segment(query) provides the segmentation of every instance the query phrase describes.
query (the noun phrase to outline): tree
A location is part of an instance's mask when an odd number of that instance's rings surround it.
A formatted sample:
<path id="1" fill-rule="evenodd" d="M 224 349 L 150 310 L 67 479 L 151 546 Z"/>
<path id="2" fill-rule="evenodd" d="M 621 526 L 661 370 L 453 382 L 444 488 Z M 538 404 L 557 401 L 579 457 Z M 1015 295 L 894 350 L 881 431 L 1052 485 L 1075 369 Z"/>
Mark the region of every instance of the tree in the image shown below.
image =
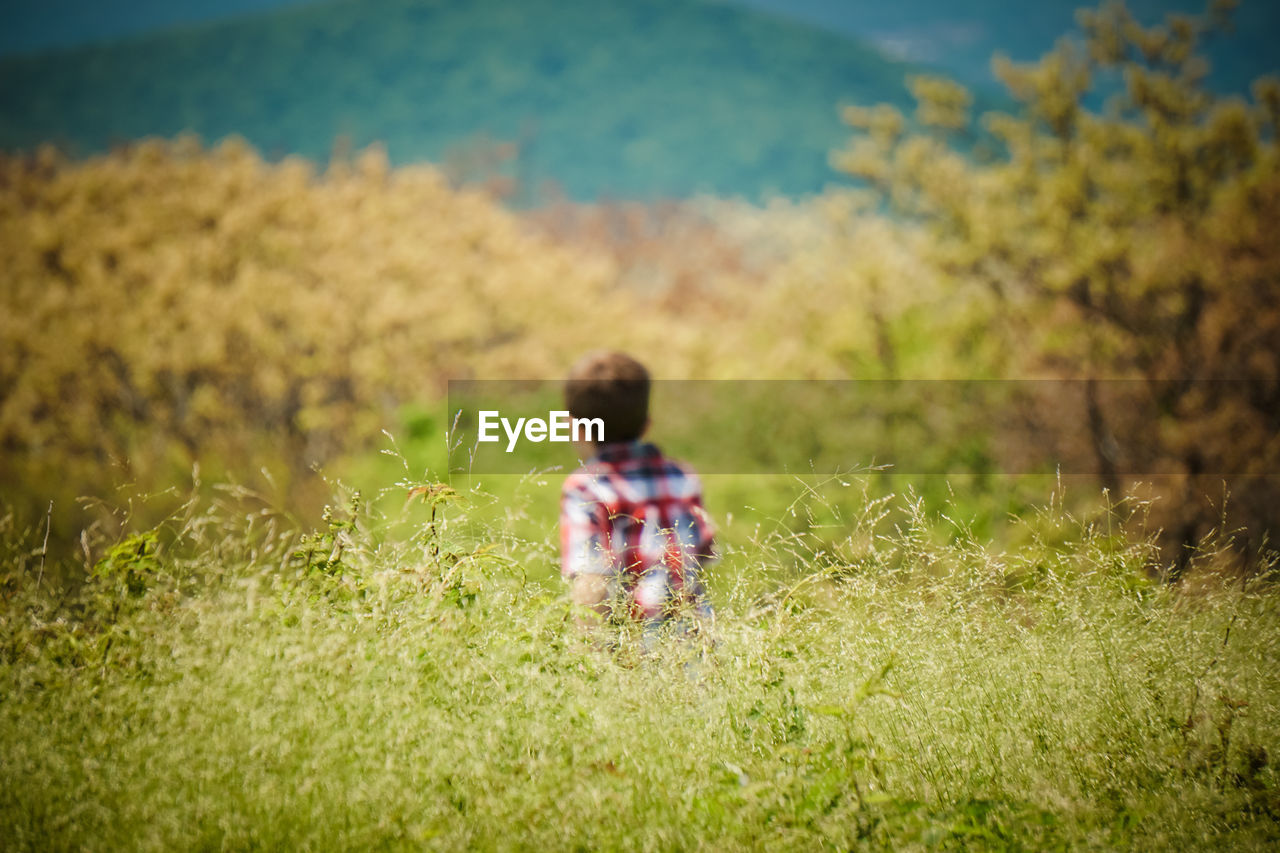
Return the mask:
<path id="1" fill-rule="evenodd" d="M 1280 81 L 1264 77 L 1253 85 L 1252 100 L 1214 95 L 1205 85 L 1208 63 L 1195 53 L 1199 42 L 1228 28 L 1232 1 L 1215 0 L 1203 17 L 1170 14 L 1162 25 L 1143 27 L 1118 3 L 1078 13 L 1083 39 L 1064 39 L 1038 62 L 1020 66 L 998 56 L 993 67 L 1020 109 L 1019 115 L 987 114 L 975 135 L 968 114 L 971 95 L 952 81 L 931 77 L 915 78 L 916 130 L 894 107 L 850 108 L 845 119 L 859 131 L 836 165 L 874 187 L 894 215 L 924 223 L 932 234 L 930 261 L 949 276 L 979 279 L 997 295 L 1001 313 L 995 325 L 1028 368 L 1023 376 L 1084 378 L 1082 403 L 1071 428 L 1089 441 L 1096 475 L 1115 490 L 1152 476 L 1160 496 L 1154 517 L 1170 550 L 1173 578 L 1186 571 L 1197 543 L 1222 520 L 1223 507 L 1210 497 L 1229 493 L 1229 520 L 1243 526 L 1242 552 L 1253 553 L 1276 523 L 1280 505 L 1280 333 Z"/>

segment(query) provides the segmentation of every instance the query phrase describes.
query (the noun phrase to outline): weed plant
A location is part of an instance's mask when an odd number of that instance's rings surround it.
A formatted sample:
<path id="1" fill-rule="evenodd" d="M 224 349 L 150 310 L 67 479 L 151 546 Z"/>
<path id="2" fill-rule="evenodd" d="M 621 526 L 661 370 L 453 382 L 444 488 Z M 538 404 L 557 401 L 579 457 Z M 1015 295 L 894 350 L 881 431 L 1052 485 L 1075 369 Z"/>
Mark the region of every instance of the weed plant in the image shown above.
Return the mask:
<path id="1" fill-rule="evenodd" d="M 1175 586 L 1153 581 L 1155 550 L 1111 535 L 1104 520 L 1077 519 L 1052 500 L 1003 551 L 963 532 L 939 541 L 938 524 L 911 495 L 878 499 L 844 522 L 844 537 L 761 523 L 753 541 L 730 547 L 707 577 L 717 616 L 705 637 L 644 647 L 625 625 L 584 636 L 555 580 L 551 542 L 519 538 L 516 524 L 471 518 L 486 496 L 427 482 L 367 501 L 346 495 L 317 530 L 304 531 L 241 488 L 193 500 L 164 524 L 107 544 L 84 537 L 85 582 L 53 584 L 75 573 L 46 566 L 42 528 L 18 529 L 10 516 L 0 531 L 0 837 L 8 849 L 465 849 L 1111 848 L 1176 849 L 1267 848 L 1280 838 L 1280 783 L 1273 763 L 1280 720 L 1280 611 L 1265 572 L 1245 582 L 1204 574 Z"/>

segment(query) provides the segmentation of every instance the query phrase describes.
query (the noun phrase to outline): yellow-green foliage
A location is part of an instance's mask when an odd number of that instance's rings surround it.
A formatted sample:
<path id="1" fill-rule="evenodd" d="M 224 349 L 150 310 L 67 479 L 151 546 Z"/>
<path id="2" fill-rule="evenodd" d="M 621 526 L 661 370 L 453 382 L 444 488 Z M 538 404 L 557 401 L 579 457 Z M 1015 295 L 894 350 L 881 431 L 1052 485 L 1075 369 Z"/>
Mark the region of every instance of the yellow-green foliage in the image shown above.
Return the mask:
<path id="1" fill-rule="evenodd" d="M 299 470 L 378 431 L 390 406 L 439 392 L 446 377 L 557 375 L 581 348 L 606 342 L 623 314 L 622 296 L 603 299 L 608 270 L 601 261 L 552 247 L 482 195 L 454 191 L 430 166 L 390 170 L 377 148 L 319 174 L 301 160 L 269 164 L 237 140 L 207 151 L 188 138 L 173 142 L 147 141 L 86 163 L 65 163 L 46 150 L 37 159 L 0 159 L 0 249 L 5 279 L 0 310 L 0 441 L 6 449 L 4 475 L 47 485 L 78 479 L 90 483 L 109 464 L 152 485 L 193 459 L 280 461 Z"/>
<path id="2" fill-rule="evenodd" d="M 1118 542 L 1103 526 L 1078 524 L 1057 510 L 1026 521 L 1039 535 L 1007 553 L 967 539 L 936 545 L 917 504 L 895 500 L 879 506 L 901 523 L 890 535 L 854 522 L 818 551 L 785 530 L 730 553 L 708 579 L 717 614 L 713 647 L 667 640 L 646 651 L 629 630 L 617 630 L 607 651 L 582 637 L 557 590 L 525 579 L 545 563 L 545 552 L 512 560 L 503 527 L 473 525 L 455 503 L 394 513 L 336 511 L 312 538 L 249 501 L 214 510 L 195 504 L 169 522 L 157 548 L 143 531 L 121 546 L 77 594 L 52 588 L 32 554 L 39 541 L 0 519 L 0 831 L 6 849 L 713 849 L 1271 849 L 1280 835 L 1280 783 L 1274 766 L 1280 723 L 1280 609 L 1263 589 L 1217 584 L 1204 593 L 1140 580 L 1150 549 Z M 790 567 L 796 550 L 805 554 L 800 575 Z"/>
<path id="3" fill-rule="evenodd" d="M 998 66 L 1027 115 L 986 119 L 1004 157 L 963 156 L 946 141 L 967 126 L 968 94 L 944 79 L 916 78 L 921 134 L 893 107 L 851 108 L 847 118 L 866 131 L 837 163 L 881 190 L 885 211 L 850 193 L 763 208 L 717 200 L 517 216 L 478 193 L 457 191 L 431 166 L 390 169 L 377 148 L 319 172 L 301 160 L 268 163 L 236 140 L 207 151 L 192 139 L 143 142 L 85 163 L 64 162 L 51 152 L 0 161 L 0 445 L 5 496 L 43 509 L 130 479 L 145 490 L 169 485 L 196 461 L 244 474 L 265 465 L 284 478 L 284 498 L 291 499 L 312 465 L 369 445 L 407 403 L 437 404 L 447 377 L 558 377 L 579 352 L 597 345 L 631 349 L 663 377 L 977 378 L 1019 376 L 1127 376 L 1145 382 L 1143 394 L 1099 394 L 1080 410 L 1028 408 L 1046 427 L 1010 452 L 1033 461 L 1056 443 L 1091 461 L 1105 484 L 1120 491 L 1126 470 L 1164 475 L 1156 519 L 1184 557 L 1219 515 L 1202 496 L 1223 492 L 1208 474 L 1248 474 L 1230 490 L 1255 545 L 1273 519 L 1277 496 L 1268 476 L 1280 466 L 1276 393 L 1280 315 L 1271 294 L 1280 275 L 1280 163 L 1275 142 L 1280 86 L 1261 81 L 1254 102 L 1213 98 L 1201 88 L 1192 46 L 1200 24 L 1179 17 L 1164 31 L 1146 31 L 1115 9 L 1085 16 L 1088 52 L 1065 45 L 1033 67 Z M 1081 95 L 1098 71 L 1119 67 L 1127 86 L 1112 112 L 1090 112 Z M 1192 385 L 1187 378 L 1232 379 L 1234 384 Z M 1014 418 L 992 412 L 992 429 Z M 754 424 L 768 413 L 742 412 Z"/>
<path id="4" fill-rule="evenodd" d="M 775 330 L 769 345 L 775 360 L 790 367 L 792 376 L 855 379 L 979 379 L 1004 374 L 1001 362 L 1007 346 L 1005 332 L 991 320 L 998 307 L 988 292 L 971 282 L 955 279 L 930 262 L 928 233 L 868 212 L 864 195 L 856 193 L 833 193 L 802 204 L 776 203 L 762 212 L 729 206 L 717 213 L 725 229 L 753 246 L 768 246 L 779 260 L 764 286 L 752 295 L 754 311 L 747 321 L 753 328 Z"/>
<path id="5" fill-rule="evenodd" d="M 902 348 L 927 356 L 890 371 L 920 376 L 949 361 L 936 329 L 956 317 L 957 294 L 944 306 L 909 237 L 875 218 L 852 218 L 842 200 L 761 208 L 709 201 L 652 228 L 644 208 L 621 211 L 647 235 L 639 242 L 607 211 L 592 234 L 535 227 L 478 193 L 455 190 L 429 165 L 391 169 L 376 147 L 320 173 L 303 160 L 268 163 L 236 139 L 207 150 L 192 138 L 145 141 L 86 162 L 66 162 L 48 149 L 35 158 L 0 158 L 0 252 L 7 282 L 0 296 L 0 470 L 11 498 L 57 499 L 62 507 L 78 494 L 100 495 L 122 479 L 148 489 L 167 486 L 197 461 L 241 473 L 266 466 L 294 481 L 338 454 L 364 446 L 384 428 L 395 428 L 397 406 L 439 400 L 448 377 L 558 377 L 581 351 L 600 346 L 634 349 L 660 377 L 882 376 L 877 365 Z"/>
<path id="6" fill-rule="evenodd" d="M 1202 86 L 1205 67 L 1194 51 L 1206 21 L 1173 14 L 1165 25 L 1144 30 L 1119 4 L 1081 13 L 1085 43 L 1066 41 L 1040 61 L 1024 66 L 997 58 L 995 70 L 1024 109 L 1020 115 L 988 115 L 983 122 L 1001 150 L 984 161 L 952 147 L 950 133 L 968 127 L 966 94 L 953 84 L 925 79 L 914 84 L 923 132 L 907 133 L 905 119 L 892 107 L 850 110 L 846 118 L 862 131 L 837 161 L 841 168 L 872 183 L 896 212 L 928 226 L 928 263 L 952 281 L 981 282 L 997 300 L 992 317 L 1020 362 L 1023 376 L 1132 377 L 1132 391 L 1094 394 L 1065 430 L 1085 436 L 1099 475 L 1112 489 L 1125 486 L 1128 471 L 1164 476 L 1162 518 L 1184 566 L 1187 547 L 1220 518 L 1203 494 L 1222 493 L 1221 475 L 1231 475 L 1234 504 L 1257 540 L 1276 521 L 1274 472 L 1280 469 L 1280 308 L 1275 297 L 1280 275 L 1280 152 L 1276 147 L 1280 80 L 1258 80 L 1253 101 L 1215 96 Z M 1089 110 L 1085 99 L 1094 80 L 1104 74 L 1123 77 L 1123 87 L 1102 111 Z"/>

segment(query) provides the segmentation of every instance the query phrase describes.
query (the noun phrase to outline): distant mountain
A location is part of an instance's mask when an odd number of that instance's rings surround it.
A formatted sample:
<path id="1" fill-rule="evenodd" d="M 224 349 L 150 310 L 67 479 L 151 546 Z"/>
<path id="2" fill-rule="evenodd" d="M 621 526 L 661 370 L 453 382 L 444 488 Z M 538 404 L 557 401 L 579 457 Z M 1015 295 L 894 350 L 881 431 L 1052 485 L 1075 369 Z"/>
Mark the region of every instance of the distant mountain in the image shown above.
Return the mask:
<path id="1" fill-rule="evenodd" d="M 115 142 L 191 130 L 209 140 L 238 132 L 270 156 L 294 153 L 325 160 L 340 136 L 356 147 L 384 141 L 393 162 L 441 159 L 478 136 L 520 142 L 519 155 L 507 166 L 527 187 L 552 180 L 574 198 L 687 196 L 698 191 L 751 196 L 809 193 L 836 179 L 827 157 L 848 135 L 838 116 L 839 103 L 908 102 L 903 77 L 913 69 L 852 38 L 735 6 L 704 0 L 335 0 L 106 44 L 32 56 L 0 59 L 0 148 L 25 150 L 50 139 L 79 154 L 100 150 Z"/>
<path id="2" fill-rule="evenodd" d="M 0 29 L 0 55 L 35 52 L 115 39 L 128 35 L 236 16 L 310 0 L 3 0 L 3 25 Z"/>
<path id="3" fill-rule="evenodd" d="M 995 80 L 990 70 L 991 55 L 999 50 L 1017 61 L 1032 61 L 1053 47 L 1058 38 L 1077 29 L 1074 12 L 1080 7 L 1097 7 L 1103 0 L 942 0 L 895 0 L 889 4 L 878 0 L 732 0 L 740 5 L 750 6 L 863 39 L 898 58 L 935 65 L 971 84 L 987 85 Z M 1224 37 L 1214 36 L 1204 46 L 1213 68 L 1208 83 L 1219 92 L 1245 93 L 1256 77 L 1280 71 L 1280 51 L 1275 50 L 1280 34 L 1280 3 L 1275 0 L 1243 0 L 1233 13 L 1234 31 Z M 1204 15 L 1208 0 L 1125 0 L 1125 4 L 1143 25 L 1159 24 L 1168 13 Z"/>

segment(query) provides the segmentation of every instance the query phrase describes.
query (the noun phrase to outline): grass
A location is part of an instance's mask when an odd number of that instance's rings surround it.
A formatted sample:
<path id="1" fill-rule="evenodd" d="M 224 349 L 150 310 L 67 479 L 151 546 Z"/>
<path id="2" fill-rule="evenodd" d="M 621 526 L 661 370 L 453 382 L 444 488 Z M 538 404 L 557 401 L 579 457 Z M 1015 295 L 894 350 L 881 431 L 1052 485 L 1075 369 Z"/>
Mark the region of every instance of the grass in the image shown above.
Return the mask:
<path id="1" fill-rule="evenodd" d="M 707 578 L 717 613 L 712 642 L 674 641 L 646 653 L 626 626 L 614 629 L 609 652 L 577 632 L 552 569 L 552 544 L 515 537 L 515 525 L 469 518 L 482 496 L 435 489 L 406 505 L 400 495 L 344 504 L 308 536 L 245 492 L 225 489 L 213 501 L 195 499 L 165 524 L 105 548 L 83 586 L 52 589 L 39 531 L 3 530 L 0 690 L 0 835 L 11 849 L 479 848 L 484 849 L 1057 848 L 1262 849 L 1280 839 L 1280 785 L 1273 762 L 1280 717 L 1280 609 L 1264 578 L 1247 583 L 1210 577 L 1174 588 L 1145 580 L 1153 551 L 1109 536 L 1105 523 L 1072 518 L 1056 502 L 1026 520 L 1018 548 L 1000 551 L 960 534 L 942 542 L 911 497 L 885 498 L 848 526 L 846 550 L 781 526 L 729 551 Z"/>

